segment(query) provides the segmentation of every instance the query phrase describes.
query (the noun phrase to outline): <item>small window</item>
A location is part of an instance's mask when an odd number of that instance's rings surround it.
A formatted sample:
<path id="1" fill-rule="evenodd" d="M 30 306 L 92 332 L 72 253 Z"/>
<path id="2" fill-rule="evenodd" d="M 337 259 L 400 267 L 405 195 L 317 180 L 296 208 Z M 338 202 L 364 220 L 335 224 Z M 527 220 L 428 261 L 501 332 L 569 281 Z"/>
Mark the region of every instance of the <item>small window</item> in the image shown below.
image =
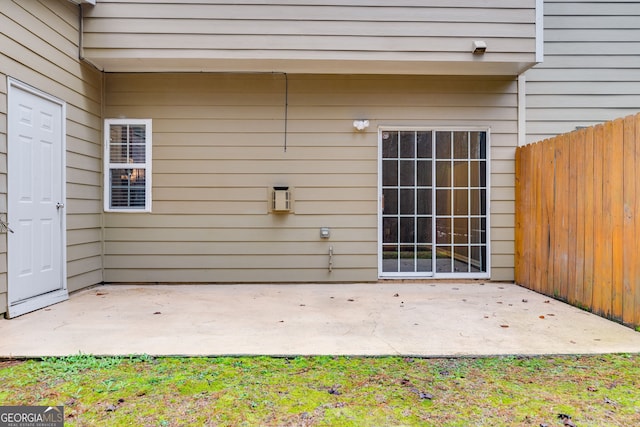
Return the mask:
<path id="1" fill-rule="evenodd" d="M 152 121 L 148 119 L 106 119 L 105 124 L 105 175 L 104 179 L 105 195 L 105 211 L 133 212 L 151 212 L 151 158 L 152 136 Z"/>

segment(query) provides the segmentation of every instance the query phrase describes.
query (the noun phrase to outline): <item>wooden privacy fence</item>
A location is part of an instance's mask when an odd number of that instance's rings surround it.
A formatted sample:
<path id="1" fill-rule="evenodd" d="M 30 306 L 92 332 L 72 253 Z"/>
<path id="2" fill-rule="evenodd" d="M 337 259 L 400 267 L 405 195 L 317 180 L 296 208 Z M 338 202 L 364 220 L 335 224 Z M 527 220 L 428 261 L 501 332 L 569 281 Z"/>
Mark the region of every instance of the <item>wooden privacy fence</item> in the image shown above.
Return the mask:
<path id="1" fill-rule="evenodd" d="M 519 148 L 516 152 L 516 221 L 515 276 L 518 284 L 633 327 L 640 327 L 640 114 L 569 133 Z"/>

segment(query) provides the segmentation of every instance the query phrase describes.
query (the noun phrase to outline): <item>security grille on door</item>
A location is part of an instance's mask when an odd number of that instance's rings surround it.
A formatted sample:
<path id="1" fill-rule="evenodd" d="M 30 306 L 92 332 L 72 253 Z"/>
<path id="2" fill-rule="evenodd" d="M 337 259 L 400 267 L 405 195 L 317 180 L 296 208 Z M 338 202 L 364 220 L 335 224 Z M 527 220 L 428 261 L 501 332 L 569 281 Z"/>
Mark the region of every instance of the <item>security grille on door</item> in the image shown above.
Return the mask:
<path id="1" fill-rule="evenodd" d="M 487 132 L 474 130 L 399 130 L 390 129 L 381 131 L 381 187 L 382 194 L 380 267 L 382 276 L 486 277 L 489 272 L 488 230 L 488 183 Z"/>
<path id="2" fill-rule="evenodd" d="M 151 120 L 110 119 L 105 121 L 105 211 L 151 211 Z"/>

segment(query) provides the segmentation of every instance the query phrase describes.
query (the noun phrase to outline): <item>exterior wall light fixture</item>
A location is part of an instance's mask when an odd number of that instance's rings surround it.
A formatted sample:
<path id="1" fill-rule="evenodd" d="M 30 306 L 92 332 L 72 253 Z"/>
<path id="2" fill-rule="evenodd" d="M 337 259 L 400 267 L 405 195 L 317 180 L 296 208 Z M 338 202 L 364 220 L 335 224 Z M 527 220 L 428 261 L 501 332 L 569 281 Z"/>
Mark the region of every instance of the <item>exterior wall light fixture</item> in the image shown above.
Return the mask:
<path id="1" fill-rule="evenodd" d="M 473 54 L 481 55 L 485 53 L 487 49 L 487 45 L 485 41 L 479 40 L 477 40 L 473 42 Z"/>
<path id="2" fill-rule="evenodd" d="M 358 131 L 362 131 L 369 127 L 370 123 L 369 120 L 354 120 L 353 124 L 354 128 Z"/>

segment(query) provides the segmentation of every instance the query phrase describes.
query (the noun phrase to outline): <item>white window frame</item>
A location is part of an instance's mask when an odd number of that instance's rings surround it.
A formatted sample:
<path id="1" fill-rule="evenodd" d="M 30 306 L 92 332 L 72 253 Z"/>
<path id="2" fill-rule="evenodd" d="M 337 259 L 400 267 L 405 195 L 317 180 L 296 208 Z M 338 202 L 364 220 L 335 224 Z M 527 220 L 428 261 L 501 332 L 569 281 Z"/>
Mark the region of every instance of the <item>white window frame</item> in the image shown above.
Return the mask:
<path id="1" fill-rule="evenodd" d="M 492 257 L 491 220 L 491 128 L 487 127 L 461 126 L 394 126 L 385 124 L 378 127 L 378 213 L 378 279 L 417 279 L 421 280 L 432 279 L 491 279 L 491 261 Z M 412 272 L 401 272 L 389 273 L 383 271 L 383 262 L 382 258 L 383 248 L 383 213 L 381 208 L 383 201 L 382 169 L 383 165 L 382 146 L 382 131 L 431 131 L 436 132 L 440 131 L 451 132 L 459 131 L 468 132 L 486 132 L 486 162 L 487 166 L 486 187 L 486 263 L 486 271 L 474 273 L 462 272 L 448 272 L 450 273 L 432 271 L 424 274 Z M 432 173 L 434 174 L 433 181 L 435 186 L 435 167 Z M 433 196 L 435 201 L 435 190 Z M 435 203 L 433 208 L 435 213 Z"/>
<path id="2" fill-rule="evenodd" d="M 104 124 L 104 211 L 109 212 L 126 212 L 130 213 L 151 212 L 152 200 L 152 119 L 105 119 Z M 111 125 L 145 125 L 145 163 L 112 163 L 110 160 L 110 129 Z M 126 168 L 145 169 L 145 202 L 144 207 L 111 207 L 111 201 L 112 191 L 110 179 L 110 171 L 113 169 L 123 169 Z"/>

